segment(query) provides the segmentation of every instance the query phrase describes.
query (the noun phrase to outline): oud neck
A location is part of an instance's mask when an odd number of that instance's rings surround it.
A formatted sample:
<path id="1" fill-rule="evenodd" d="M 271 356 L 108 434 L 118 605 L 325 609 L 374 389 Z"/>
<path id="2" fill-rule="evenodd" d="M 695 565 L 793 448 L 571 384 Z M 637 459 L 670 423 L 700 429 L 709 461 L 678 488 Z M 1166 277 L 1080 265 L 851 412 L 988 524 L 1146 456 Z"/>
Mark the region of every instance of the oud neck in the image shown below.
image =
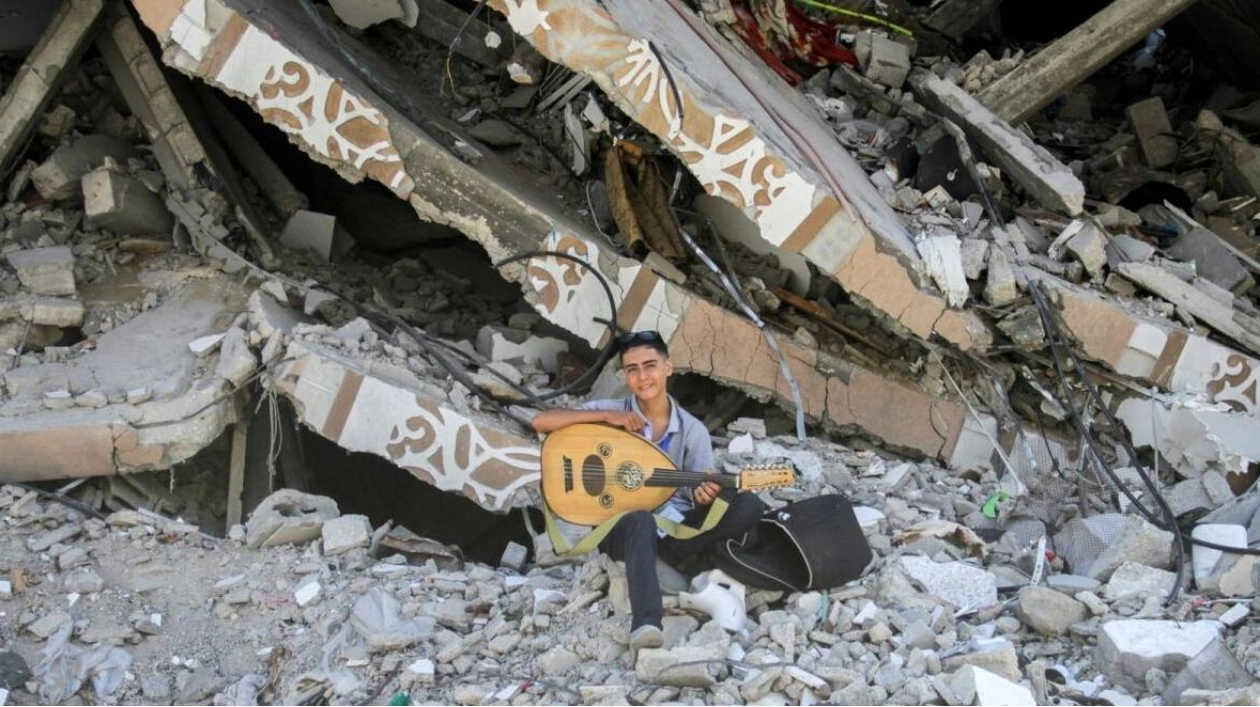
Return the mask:
<path id="1" fill-rule="evenodd" d="M 707 481 L 711 481 L 723 488 L 739 489 L 739 477 L 727 474 L 718 474 L 714 475 L 694 472 L 661 469 L 657 469 L 645 482 L 645 486 L 666 487 L 696 487 Z"/>

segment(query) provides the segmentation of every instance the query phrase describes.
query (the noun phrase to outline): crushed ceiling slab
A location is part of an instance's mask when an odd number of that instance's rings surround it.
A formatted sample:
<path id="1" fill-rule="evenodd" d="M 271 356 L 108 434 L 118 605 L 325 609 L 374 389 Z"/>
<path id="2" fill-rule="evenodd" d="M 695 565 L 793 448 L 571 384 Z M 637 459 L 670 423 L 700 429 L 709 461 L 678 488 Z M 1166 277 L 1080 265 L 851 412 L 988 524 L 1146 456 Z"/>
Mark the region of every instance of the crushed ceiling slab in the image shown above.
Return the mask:
<path id="1" fill-rule="evenodd" d="M 756 223 L 768 244 L 801 254 L 834 279 L 857 301 L 888 320 L 891 326 L 926 341 L 936 335 L 962 350 L 990 345 L 993 332 L 975 313 L 949 308 L 943 296 L 922 286 L 922 267 L 912 239 L 854 159 L 846 152 L 809 102 L 759 64 L 736 51 L 706 23 L 673 0 L 491 0 L 491 5 L 505 14 L 513 27 L 546 57 L 593 78 L 624 112 L 674 150 L 710 194 L 727 199 Z"/>
<path id="2" fill-rule="evenodd" d="M 490 152 L 471 165 L 450 152 L 456 138 L 473 145 L 460 126 L 436 114 L 430 97 L 408 96 L 409 109 L 433 112 L 423 129 L 360 80 L 336 78 L 357 75 L 346 56 L 326 48 L 304 14 L 274 5 L 249 4 L 249 18 L 216 1 L 190 2 L 175 10 L 168 4 L 136 0 L 141 17 L 165 44 L 164 60 L 220 89 L 248 100 L 266 121 L 278 126 L 303 150 L 350 180 L 375 179 L 412 204 L 422 218 L 455 227 L 482 245 L 494 260 L 543 250 L 567 253 L 596 268 L 610 284 L 618 305 L 618 324 L 626 329 L 658 329 L 684 357 L 679 366 L 737 386 L 751 395 L 791 407 L 787 384 L 779 377 L 777 365 L 752 322 L 716 308 L 637 262 L 599 245 L 583 227 L 575 225 L 555 198 L 507 177 L 513 173 Z M 806 412 L 810 419 L 834 430 L 862 430 L 893 445 L 966 468 L 990 466 L 994 461 L 992 445 L 958 445 L 968 417 L 961 403 L 936 398 L 915 385 L 869 369 L 820 360 L 816 349 L 784 346 L 799 381 L 808 374 Z M 596 347 L 605 343 L 608 305 L 594 272 L 576 263 L 549 256 L 502 268 L 504 276 L 519 282 L 538 312 Z M 896 256 L 878 251 L 875 238 L 868 231 L 838 268 L 850 274 L 855 294 L 891 302 L 898 318 L 926 336 L 934 330 L 952 332 L 950 339 L 961 346 L 972 339 L 971 319 L 945 307 L 944 300 L 916 288 Z M 381 58 L 364 51 L 353 58 L 376 81 L 389 81 L 397 75 Z M 749 341 L 746 353 L 732 356 L 729 341 Z M 404 93 L 409 83 L 399 76 L 391 86 Z M 278 31 L 265 31 L 250 22 L 264 22 Z"/>
<path id="3" fill-rule="evenodd" d="M 276 385 L 294 404 L 301 422 L 348 451 L 377 454 L 439 489 L 460 493 L 488 510 L 497 511 L 537 504 L 527 491 L 536 488 L 541 473 L 538 439 L 507 429 L 489 418 L 454 409 L 447 403 L 444 391 L 434 389 L 405 368 L 383 363 L 352 359 L 308 341 L 295 340 L 284 355 L 287 362 L 276 369 Z"/>
<path id="4" fill-rule="evenodd" d="M 1057 307 L 1060 320 L 1068 334 L 1079 344 L 1077 351 L 1085 357 L 1103 364 L 1116 372 L 1169 392 L 1201 395 L 1252 416 L 1260 416 L 1259 386 L 1260 360 L 1161 319 L 1133 314 L 1110 300 L 1064 282 L 1042 277 L 1041 282 L 1050 284 L 1051 302 Z"/>
<path id="5" fill-rule="evenodd" d="M 227 358 L 208 350 L 203 358 L 190 350 L 191 343 L 213 334 L 241 342 L 241 333 L 232 326 L 233 312 L 243 306 L 246 291 L 226 277 L 217 274 L 205 280 L 189 280 L 160 305 L 99 336 L 94 349 L 70 361 L 18 366 L 3 374 L 8 397 L 0 411 L 0 480 L 29 481 L 167 469 L 188 459 L 215 440 L 236 419 L 232 400 L 226 394 L 254 371 L 253 358 Z M 232 347 L 232 353 L 249 352 L 242 345 Z"/>

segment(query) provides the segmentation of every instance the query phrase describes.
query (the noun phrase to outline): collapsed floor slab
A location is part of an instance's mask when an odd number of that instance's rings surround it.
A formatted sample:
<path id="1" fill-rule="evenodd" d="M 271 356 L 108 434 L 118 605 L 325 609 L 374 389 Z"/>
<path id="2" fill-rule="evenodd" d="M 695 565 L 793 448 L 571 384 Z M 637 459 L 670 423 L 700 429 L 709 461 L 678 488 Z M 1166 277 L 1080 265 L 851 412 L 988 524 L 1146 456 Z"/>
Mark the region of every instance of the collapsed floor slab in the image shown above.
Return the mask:
<path id="1" fill-rule="evenodd" d="M 678 155 L 710 194 L 727 199 L 758 225 L 761 237 L 772 245 L 801 254 L 833 278 L 850 294 L 897 329 L 926 340 L 936 335 L 960 349 L 983 348 L 993 341 L 989 327 L 974 313 L 949 308 L 943 296 L 924 287 L 921 263 L 912 239 L 857 164 L 806 100 L 757 62 L 751 61 L 699 18 L 670 0 L 534 0 L 494 0 L 491 4 L 506 15 L 513 28 L 550 59 L 591 77 L 616 104 Z"/>
<path id="2" fill-rule="evenodd" d="M 527 491 L 536 487 L 540 476 L 538 440 L 504 428 L 500 424 L 456 410 L 447 404 L 443 391 L 434 391 L 405 368 L 347 358 L 307 341 L 298 340 L 291 343 L 284 357 L 288 362 L 276 368 L 277 386 L 295 405 L 299 419 L 322 436 L 353 452 L 365 452 L 382 456 L 434 487 L 462 494 L 488 510 L 497 511 L 537 504 Z"/>
<path id="3" fill-rule="evenodd" d="M 70 361 L 19 366 L 3 374 L 8 397 L 0 411 L 0 477 L 8 481 L 30 481 L 167 469 L 189 458 L 214 441 L 235 418 L 232 399 L 225 394 L 251 372 L 251 368 L 219 369 L 216 355 L 203 359 L 189 349 L 189 343 L 208 335 L 221 334 L 232 323 L 233 311 L 243 304 L 246 291 L 227 277 L 216 275 L 204 280 L 192 280 L 179 287 L 165 303 L 98 337 L 94 349 Z"/>
<path id="4" fill-rule="evenodd" d="M 777 361 L 760 342 L 760 331 L 750 322 L 713 306 L 634 261 L 601 246 L 584 228 L 574 224 L 553 196 L 507 177 L 513 171 L 487 150 L 473 165 L 456 158 L 448 148 L 457 140 L 477 144 L 420 95 L 407 100 L 408 116 L 375 92 L 355 70 L 356 65 L 376 83 L 393 81 L 393 90 L 405 92 L 408 82 L 377 56 L 356 53 L 354 64 L 325 45 L 307 17 L 276 6 L 249 2 L 187 4 L 178 8 L 146 0 L 135 0 L 143 22 L 163 41 L 165 62 L 249 102 L 269 122 L 281 128 L 305 152 L 353 181 L 372 177 L 411 203 L 422 218 L 454 226 L 481 244 L 494 259 L 540 251 L 561 251 L 592 265 L 609 282 L 618 301 L 618 324 L 628 329 L 657 329 L 684 355 L 679 366 L 737 386 L 754 397 L 792 406 L 788 384 L 779 378 Z M 918 387 L 872 370 L 821 359 L 815 349 L 784 346 L 798 380 L 806 379 L 806 415 L 830 430 L 863 430 L 894 446 L 947 461 L 964 469 L 993 463 L 993 445 L 959 444 L 969 417 L 961 404 L 933 397 Z M 542 256 L 525 267 L 505 266 L 504 275 L 522 284 L 528 297 L 545 317 L 595 346 L 603 345 L 608 330 L 597 319 L 609 315 L 596 275 L 573 262 Z M 951 320 L 960 336 L 969 326 L 940 302 L 914 288 L 899 290 L 897 315 L 927 333 Z M 881 291 L 896 279 L 883 276 L 879 263 L 893 256 L 879 253 L 873 237 L 863 237 L 842 267 L 852 271 L 853 292 Z M 732 356 L 729 341 L 747 341 L 747 351 Z M 996 422 L 988 418 L 979 427 L 996 428 Z M 263 23 L 280 31 L 265 31 L 254 23 Z M 230 8 L 249 6 L 248 16 Z"/>

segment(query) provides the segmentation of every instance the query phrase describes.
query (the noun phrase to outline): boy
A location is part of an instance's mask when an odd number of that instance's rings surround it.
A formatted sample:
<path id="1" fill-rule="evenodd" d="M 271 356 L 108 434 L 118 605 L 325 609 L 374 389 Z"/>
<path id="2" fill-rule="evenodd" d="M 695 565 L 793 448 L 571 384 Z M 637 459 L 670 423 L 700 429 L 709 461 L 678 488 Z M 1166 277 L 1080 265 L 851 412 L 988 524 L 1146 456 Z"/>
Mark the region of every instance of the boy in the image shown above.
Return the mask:
<path id="1" fill-rule="evenodd" d="M 756 494 L 725 492 L 714 482 L 705 482 L 694 488 L 682 488 L 656 511 L 663 517 L 694 527 L 700 527 L 713 501 L 722 494 L 730 506 L 715 528 L 687 540 L 666 537 L 657 529 L 651 511 L 628 512 L 598 546 L 613 559 L 625 562 L 632 613 L 630 651 L 662 646 L 662 600 L 655 561 L 658 557 L 671 565 L 700 553 L 722 541 L 739 536 L 754 525 L 766 509 Z M 540 412 L 532 421 L 535 431 L 546 434 L 575 423 L 605 423 L 642 435 L 664 450 L 679 470 L 715 474 L 711 438 L 703 423 L 678 405 L 666 390 L 669 376 L 674 372 L 665 341 L 657 331 L 640 331 L 619 337 L 620 367 L 631 395 L 624 399 L 591 400 L 577 409 L 553 409 Z"/>

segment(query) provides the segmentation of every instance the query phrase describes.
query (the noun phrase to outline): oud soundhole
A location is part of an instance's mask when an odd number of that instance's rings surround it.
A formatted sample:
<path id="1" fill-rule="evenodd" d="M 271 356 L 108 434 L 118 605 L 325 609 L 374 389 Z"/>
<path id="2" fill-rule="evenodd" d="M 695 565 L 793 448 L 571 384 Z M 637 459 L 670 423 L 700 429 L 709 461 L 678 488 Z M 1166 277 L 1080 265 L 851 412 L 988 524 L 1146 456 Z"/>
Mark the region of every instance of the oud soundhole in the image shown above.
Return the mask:
<path id="1" fill-rule="evenodd" d="M 632 461 L 626 461 L 618 466 L 616 474 L 618 483 L 626 490 L 638 490 L 643 484 L 643 470 L 638 464 Z"/>
<path id="2" fill-rule="evenodd" d="M 599 496 L 598 501 L 601 507 L 606 509 L 612 507 L 614 501 L 612 495 L 606 493 Z"/>
<path id="3" fill-rule="evenodd" d="M 599 456 L 593 454 L 587 456 L 582 465 L 582 485 L 585 492 L 591 496 L 598 496 L 604 491 L 605 483 L 605 469 L 603 461 Z"/>
<path id="4" fill-rule="evenodd" d="M 607 442 L 600 442 L 597 447 L 597 453 L 602 457 L 607 458 L 611 456 L 612 452 L 612 446 Z"/>

